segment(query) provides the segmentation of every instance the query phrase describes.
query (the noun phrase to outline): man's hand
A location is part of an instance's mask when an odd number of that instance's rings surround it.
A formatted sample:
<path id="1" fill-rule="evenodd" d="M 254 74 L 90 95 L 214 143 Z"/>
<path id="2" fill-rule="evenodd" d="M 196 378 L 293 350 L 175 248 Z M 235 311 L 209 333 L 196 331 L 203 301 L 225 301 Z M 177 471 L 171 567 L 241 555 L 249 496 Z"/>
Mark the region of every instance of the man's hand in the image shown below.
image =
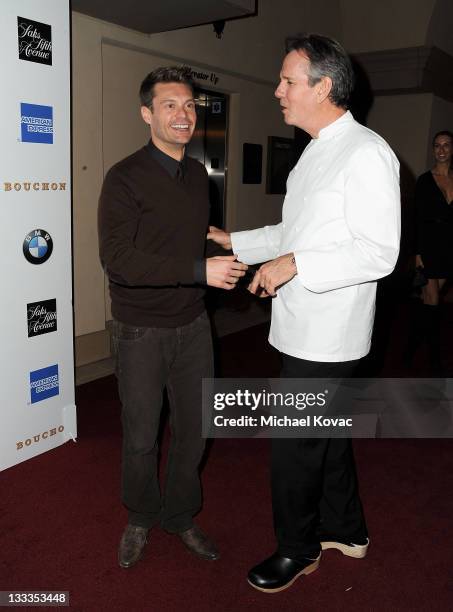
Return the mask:
<path id="1" fill-rule="evenodd" d="M 238 262 L 235 255 L 229 256 L 219 256 L 208 258 L 206 261 L 206 270 L 207 284 L 210 286 L 229 290 L 234 288 L 239 279 L 244 276 L 248 266 L 245 264 Z"/>
<path id="2" fill-rule="evenodd" d="M 230 234 L 214 226 L 209 226 L 209 233 L 207 234 L 207 238 L 212 240 L 223 247 L 226 250 L 230 250 L 232 247 Z"/>
<path id="3" fill-rule="evenodd" d="M 256 273 L 248 288 L 250 292 L 260 297 L 275 296 L 277 288 L 289 281 L 297 274 L 297 269 L 293 252 L 279 257 L 262 265 Z"/>

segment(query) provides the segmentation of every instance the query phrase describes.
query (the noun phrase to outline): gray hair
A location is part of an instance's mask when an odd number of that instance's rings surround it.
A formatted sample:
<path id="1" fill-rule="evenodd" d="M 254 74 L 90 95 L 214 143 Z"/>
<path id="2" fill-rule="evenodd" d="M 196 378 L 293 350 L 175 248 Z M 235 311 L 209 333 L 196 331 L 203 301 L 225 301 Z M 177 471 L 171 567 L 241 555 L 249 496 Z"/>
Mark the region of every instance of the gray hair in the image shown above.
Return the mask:
<path id="1" fill-rule="evenodd" d="M 354 85 L 354 74 L 350 58 L 344 49 L 336 40 L 316 34 L 302 33 L 286 39 L 286 52 L 297 51 L 303 51 L 307 56 L 310 62 L 308 81 L 311 88 L 324 77 L 329 77 L 333 83 L 329 96 L 330 101 L 338 107 L 347 108 Z"/>

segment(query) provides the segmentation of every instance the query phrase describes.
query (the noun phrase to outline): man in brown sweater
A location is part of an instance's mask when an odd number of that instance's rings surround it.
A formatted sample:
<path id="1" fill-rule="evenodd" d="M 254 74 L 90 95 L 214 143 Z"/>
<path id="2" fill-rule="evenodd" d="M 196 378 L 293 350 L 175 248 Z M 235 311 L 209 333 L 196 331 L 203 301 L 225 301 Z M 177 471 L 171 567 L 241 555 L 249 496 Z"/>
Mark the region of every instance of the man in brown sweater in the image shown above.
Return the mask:
<path id="1" fill-rule="evenodd" d="M 121 538 L 118 555 L 119 565 L 125 569 L 133 565 L 142 557 L 149 529 L 159 523 L 167 531 L 178 535 L 187 548 L 204 559 L 213 560 L 219 557 L 216 547 L 192 520 L 201 507 L 201 491 L 198 469 L 205 445 L 201 435 L 201 379 L 213 376 L 212 348 L 209 324 L 204 305 L 204 284 L 231 290 L 247 268 L 232 255 L 205 258 L 205 239 L 209 214 L 208 181 L 206 170 L 199 162 L 184 155 L 185 146 L 191 139 L 196 121 L 193 85 L 188 68 L 158 68 L 145 78 L 140 89 L 142 119 L 150 126 L 151 139 L 147 145 L 112 167 L 105 178 L 99 205 L 99 235 L 101 260 L 109 279 L 114 325 L 113 337 L 117 356 L 117 373 L 122 410 L 123 438 L 122 467 L 122 500 L 128 510 L 128 524 Z M 170 406 L 171 440 L 167 464 L 165 490 L 160 493 L 157 471 L 157 442 L 163 391 L 166 386 Z"/>

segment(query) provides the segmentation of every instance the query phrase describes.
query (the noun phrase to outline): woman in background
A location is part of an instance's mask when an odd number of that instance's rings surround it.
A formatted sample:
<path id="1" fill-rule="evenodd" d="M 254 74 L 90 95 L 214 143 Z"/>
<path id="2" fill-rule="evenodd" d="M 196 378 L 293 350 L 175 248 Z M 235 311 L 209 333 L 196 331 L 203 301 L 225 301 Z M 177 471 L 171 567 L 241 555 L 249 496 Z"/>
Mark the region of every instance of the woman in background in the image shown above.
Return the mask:
<path id="1" fill-rule="evenodd" d="M 440 353 L 440 313 L 439 306 L 441 290 L 447 279 L 453 277 L 453 171 L 452 167 L 453 145 L 453 134 L 448 131 L 440 131 L 433 137 L 433 152 L 435 162 L 433 168 L 420 176 L 417 181 L 415 194 L 417 247 L 416 266 L 421 268 L 428 283 L 422 288 L 422 303 L 420 313 L 411 332 L 406 353 L 406 361 L 410 363 L 418 346 L 425 340 L 428 342 L 431 371 L 436 374 L 443 374 Z"/>

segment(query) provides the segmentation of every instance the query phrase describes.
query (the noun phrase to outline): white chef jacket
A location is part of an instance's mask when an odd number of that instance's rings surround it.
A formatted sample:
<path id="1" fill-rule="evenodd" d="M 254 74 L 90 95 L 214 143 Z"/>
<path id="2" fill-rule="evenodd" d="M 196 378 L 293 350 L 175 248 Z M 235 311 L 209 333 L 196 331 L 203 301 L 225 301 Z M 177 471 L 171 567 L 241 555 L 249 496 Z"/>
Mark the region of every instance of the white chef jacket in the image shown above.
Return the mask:
<path id="1" fill-rule="evenodd" d="M 392 272 L 399 252 L 400 220 L 399 163 L 389 146 L 380 136 L 356 122 L 349 111 L 320 131 L 318 137 L 310 142 L 288 177 L 281 223 L 255 230 L 231 233 L 232 247 L 241 262 L 256 264 L 293 252 L 295 256 L 298 274 L 279 289 L 272 303 L 272 317 L 269 342 L 281 352 L 302 359 L 324 362 L 341 362 L 360 358 L 369 353 L 375 308 L 376 280 Z"/>

